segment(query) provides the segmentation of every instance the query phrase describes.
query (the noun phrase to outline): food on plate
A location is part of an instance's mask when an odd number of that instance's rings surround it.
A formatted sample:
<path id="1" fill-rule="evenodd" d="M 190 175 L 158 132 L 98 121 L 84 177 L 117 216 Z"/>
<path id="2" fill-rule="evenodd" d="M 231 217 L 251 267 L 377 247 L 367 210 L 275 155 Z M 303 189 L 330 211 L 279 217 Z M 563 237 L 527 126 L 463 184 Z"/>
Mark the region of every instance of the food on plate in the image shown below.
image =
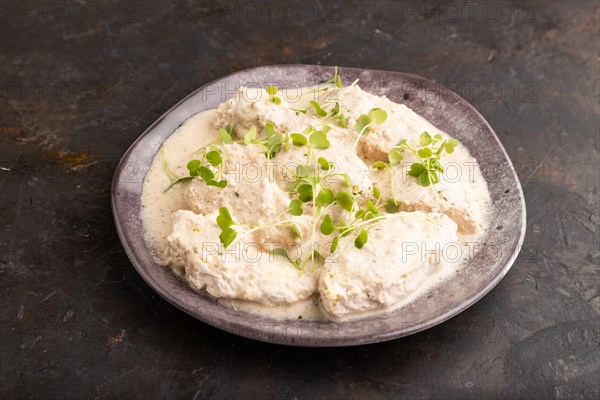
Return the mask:
<path id="1" fill-rule="evenodd" d="M 452 276 L 464 263 L 469 253 L 468 244 L 476 241 L 488 227 L 489 193 L 476 161 L 458 141 L 403 105 L 361 89 L 357 81 L 345 87 L 336 68 L 330 81 L 308 88 L 294 88 L 293 95 L 272 85 L 265 88 L 241 87 L 231 98 L 214 109 L 193 116 L 165 141 L 144 181 L 142 197 L 142 217 L 147 240 L 159 263 L 169 266 L 197 291 L 204 291 L 228 305 L 279 318 L 327 318 L 341 321 L 401 307 Z"/>

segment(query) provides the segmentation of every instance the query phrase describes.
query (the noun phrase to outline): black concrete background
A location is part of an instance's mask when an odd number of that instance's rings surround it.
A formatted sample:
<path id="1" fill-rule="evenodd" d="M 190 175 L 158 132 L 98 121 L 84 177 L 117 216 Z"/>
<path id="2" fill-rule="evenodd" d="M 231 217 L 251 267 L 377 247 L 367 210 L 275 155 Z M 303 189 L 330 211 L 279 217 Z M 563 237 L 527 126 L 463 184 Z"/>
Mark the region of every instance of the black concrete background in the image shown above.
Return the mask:
<path id="1" fill-rule="evenodd" d="M 595 1 L 454 2 L 288 1 L 283 3 L 162 1 L 60 2 L 1 1 L 1 145 L 0 168 L 1 228 L 0 399 L 250 398 L 369 398 L 597 398 L 599 394 L 599 212 L 599 3 Z M 220 76 L 249 67 L 280 63 L 305 63 L 394 70 L 421 75 L 453 88 L 476 106 L 495 129 L 516 166 L 524 188 L 528 210 L 527 234 L 522 252 L 506 278 L 479 303 L 444 324 L 411 337 L 380 344 L 352 348 L 320 349 L 289 348 L 256 342 L 216 330 L 184 314 L 156 295 L 135 272 L 123 251 L 113 225 L 110 204 L 110 182 L 118 160 L 128 147 L 154 120 L 194 89 Z"/>

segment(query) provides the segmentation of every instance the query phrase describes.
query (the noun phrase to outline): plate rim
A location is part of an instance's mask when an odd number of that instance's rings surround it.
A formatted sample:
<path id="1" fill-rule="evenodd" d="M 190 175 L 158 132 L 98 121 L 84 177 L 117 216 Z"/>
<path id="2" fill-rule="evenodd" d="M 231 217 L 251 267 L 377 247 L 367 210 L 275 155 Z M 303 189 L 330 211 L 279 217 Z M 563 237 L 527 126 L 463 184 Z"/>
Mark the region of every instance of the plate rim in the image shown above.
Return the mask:
<path id="1" fill-rule="evenodd" d="M 204 316 L 187 308 L 162 286 L 156 283 L 143 268 L 130 245 L 118 212 L 117 198 L 119 194 L 121 177 L 125 171 L 124 167 L 138 144 L 171 114 L 190 99 L 208 87 L 220 81 L 244 73 L 275 68 L 310 68 L 327 69 L 335 66 L 307 64 L 274 64 L 244 69 L 224 75 L 205 84 L 194 90 L 171 107 L 158 118 L 133 141 L 121 158 L 115 170 L 111 185 L 111 205 L 114 222 L 121 243 L 132 265 L 145 282 L 164 299 L 177 308 L 196 319 L 224 331 L 251 339 L 269 343 L 306 347 L 337 347 L 362 345 L 383 342 L 403 337 L 423 331 L 442 323 L 471 307 L 491 291 L 506 275 L 513 265 L 522 247 L 526 232 L 526 204 L 522 186 L 511 159 L 495 131 L 484 117 L 472 104 L 450 89 L 432 80 L 418 75 L 396 71 L 348 67 L 338 67 L 343 70 L 352 70 L 357 72 L 382 73 L 403 76 L 427 84 L 432 84 L 446 91 L 456 102 L 460 102 L 482 122 L 495 141 L 508 165 L 517 190 L 521 213 L 519 237 L 513 247 L 506 263 L 490 281 L 479 291 L 456 306 L 422 324 L 404 329 L 398 329 L 367 335 L 337 338 L 333 341 L 318 342 L 318 339 L 306 340 L 301 336 L 291 338 L 271 331 L 267 338 L 263 330 L 245 325 L 238 331 L 232 329 L 225 322 Z M 289 322 L 302 324 L 302 321 L 289 320 Z M 287 321 L 271 319 L 281 324 Z M 180 126 L 188 119 L 184 119 L 179 125 Z M 200 297 L 205 295 L 196 292 Z M 219 305 L 224 308 L 230 308 L 224 305 Z"/>

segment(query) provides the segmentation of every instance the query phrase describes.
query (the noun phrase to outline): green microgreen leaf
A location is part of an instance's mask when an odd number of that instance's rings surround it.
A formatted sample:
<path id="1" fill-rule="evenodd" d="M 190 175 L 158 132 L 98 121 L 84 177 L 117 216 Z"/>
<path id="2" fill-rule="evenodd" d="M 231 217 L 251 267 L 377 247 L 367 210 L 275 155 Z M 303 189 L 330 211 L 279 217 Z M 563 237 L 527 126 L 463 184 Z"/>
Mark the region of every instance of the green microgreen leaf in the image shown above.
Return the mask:
<path id="1" fill-rule="evenodd" d="M 319 117 L 323 117 L 327 116 L 327 112 L 324 110 L 322 108 L 316 101 L 311 100 L 310 102 L 311 106 L 315 109 L 316 113 Z"/>
<path id="2" fill-rule="evenodd" d="M 268 140 L 266 144 L 267 149 L 267 153 L 266 154 L 268 159 L 271 159 L 279 152 L 281 148 L 281 144 L 283 143 L 283 138 L 282 134 L 277 134 L 272 136 L 271 136 Z"/>
<path id="3" fill-rule="evenodd" d="M 355 198 L 354 195 L 348 192 L 342 191 L 341 191 L 336 194 L 336 199 L 338 204 L 345 210 L 351 213 L 354 205 Z"/>
<path id="4" fill-rule="evenodd" d="M 368 234 L 366 230 L 362 230 L 358 236 L 356 238 L 354 244 L 355 242 L 355 247 L 359 249 L 362 249 L 367 242 L 368 240 Z"/>
<path id="5" fill-rule="evenodd" d="M 298 165 L 296 168 L 296 175 L 301 178 L 308 177 L 310 173 L 310 168 L 306 165 Z"/>
<path id="6" fill-rule="evenodd" d="M 381 197 L 381 195 L 380 191 L 377 187 L 373 186 L 373 195 L 378 201 Z"/>
<path id="7" fill-rule="evenodd" d="M 372 168 L 381 170 L 387 168 L 388 165 L 385 162 L 381 161 L 375 161 L 371 166 Z"/>
<path id="8" fill-rule="evenodd" d="M 316 250 L 313 250 L 312 253 L 312 258 L 316 261 L 324 262 L 324 257 Z"/>
<path id="9" fill-rule="evenodd" d="M 458 145 L 458 141 L 456 139 L 452 138 L 453 139 L 450 139 L 444 143 L 444 148 L 446 151 L 446 152 L 450 154 L 454 152 L 455 147 Z"/>
<path id="10" fill-rule="evenodd" d="M 371 200 L 367 199 L 366 202 L 366 204 L 367 210 L 371 211 L 375 215 L 379 213 L 378 209 L 375 206 Z"/>
<path id="11" fill-rule="evenodd" d="M 321 131 L 314 131 L 310 136 L 309 140 L 311 144 L 311 145 L 318 149 L 326 149 L 330 147 L 330 143 L 327 139 L 327 136 L 325 132 Z"/>
<path id="12" fill-rule="evenodd" d="M 422 146 L 426 146 L 432 143 L 432 137 L 425 131 L 421 133 L 419 140 L 420 145 Z"/>
<path id="13" fill-rule="evenodd" d="M 221 243 L 223 243 L 224 247 L 227 248 L 235 239 L 237 235 L 237 233 L 234 229 L 230 228 L 224 228 L 219 236 Z"/>
<path id="14" fill-rule="evenodd" d="M 330 215 L 326 214 L 320 226 L 320 231 L 325 235 L 330 235 L 335 229 L 335 227 L 332 219 Z"/>
<path id="15" fill-rule="evenodd" d="M 340 111 L 340 107 L 339 103 L 336 102 L 336 103 L 331 112 L 332 117 L 333 116 L 337 115 Z"/>
<path id="16" fill-rule="evenodd" d="M 316 202 L 318 206 L 322 206 L 331 204 L 334 200 L 334 195 L 332 190 L 327 188 L 322 188 L 319 192 L 316 198 Z"/>
<path id="17" fill-rule="evenodd" d="M 339 123 L 342 128 L 347 128 L 347 120 L 344 114 L 340 114 L 339 119 Z"/>
<path id="18" fill-rule="evenodd" d="M 388 213 L 396 213 L 400 211 L 399 203 L 394 199 L 391 198 L 386 201 L 385 208 Z"/>
<path id="19" fill-rule="evenodd" d="M 351 178 L 348 174 L 344 173 L 338 174 L 340 176 L 344 179 L 346 186 L 346 187 L 350 188 L 352 186 L 352 182 Z"/>
<path id="20" fill-rule="evenodd" d="M 269 101 L 270 101 L 278 105 L 281 103 L 281 99 L 275 95 L 278 91 L 278 89 L 274 86 L 268 86 L 265 90 L 269 95 Z"/>
<path id="21" fill-rule="evenodd" d="M 419 177 L 422 173 L 426 172 L 426 168 L 423 164 L 419 163 L 414 163 L 410 166 L 410 170 L 408 171 L 408 175 L 415 177 Z"/>
<path id="22" fill-rule="evenodd" d="M 419 185 L 426 187 L 430 185 L 431 181 L 430 179 L 430 175 L 426 170 L 425 172 L 419 175 L 418 177 L 418 181 Z"/>
<path id="23" fill-rule="evenodd" d="M 271 252 L 272 255 L 275 256 L 279 256 L 283 258 L 289 262 L 295 265 L 295 264 L 290 258 L 286 250 L 282 248 L 274 248 Z"/>
<path id="24" fill-rule="evenodd" d="M 427 147 L 420 149 L 417 152 L 418 156 L 422 158 L 427 158 L 431 156 L 433 154 L 431 149 Z"/>
<path id="25" fill-rule="evenodd" d="M 296 236 L 300 239 L 302 238 L 302 235 L 296 224 L 291 224 L 290 226 Z"/>
<path id="26" fill-rule="evenodd" d="M 290 202 L 288 209 L 288 211 L 291 215 L 298 216 L 299 216 L 303 214 L 302 202 L 298 199 L 295 199 Z"/>
<path id="27" fill-rule="evenodd" d="M 244 142 L 245 144 L 249 144 L 255 141 L 256 139 L 257 131 L 255 126 L 252 126 L 244 136 Z"/>
<path id="28" fill-rule="evenodd" d="M 235 224 L 228 209 L 225 207 L 221 207 L 219 210 L 219 214 L 216 220 L 218 225 L 222 230 L 222 231 L 219 237 L 222 244 L 224 244 L 225 248 L 229 246 L 233 241 L 237 235 L 237 232 L 230 227 Z"/>
<path id="29" fill-rule="evenodd" d="M 298 181 L 292 181 L 287 183 L 284 189 L 289 192 L 296 192 L 297 188 L 300 184 Z"/>
<path id="30" fill-rule="evenodd" d="M 286 250 L 282 248 L 274 248 L 271 252 L 272 255 L 276 256 L 280 256 L 286 258 L 286 259 L 291 261 L 288 254 Z"/>
<path id="31" fill-rule="evenodd" d="M 221 154 L 222 153 L 218 150 L 212 150 L 206 154 L 206 158 L 209 163 L 214 166 L 217 166 L 221 164 L 223 160 Z"/>
<path id="32" fill-rule="evenodd" d="M 371 120 L 369 116 L 364 114 L 358 118 L 355 127 L 356 132 L 361 133 L 365 128 L 371 124 Z"/>
<path id="33" fill-rule="evenodd" d="M 331 246 L 331 253 L 335 253 L 336 249 L 337 250 L 339 242 L 339 235 L 336 235 L 333 239 Z"/>
<path id="34" fill-rule="evenodd" d="M 212 186 L 216 187 L 223 188 L 227 186 L 227 181 L 225 180 L 218 181 L 214 180 L 210 180 L 206 182 L 207 184 L 207 186 Z"/>
<path id="35" fill-rule="evenodd" d="M 293 111 L 296 112 L 296 115 L 300 114 L 298 113 L 306 114 L 308 110 L 308 108 L 304 109 L 299 109 L 289 108 Z"/>
<path id="36" fill-rule="evenodd" d="M 203 166 L 199 166 L 195 171 L 195 176 L 199 176 L 200 178 L 206 182 L 213 180 L 215 176 L 213 172 L 208 168 Z"/>
<path id="37" fill-rule="evenodd" d="M 305 145 L 307 144 L 307 140 L 306 138 L 303 134 L 297 133 L 292 133 L 290 136 L 292 140 L 293 145 L 300 147 Z"/>
<path id="38" fill-rule="evenodd" d="M 218 209 L 219 214 L 216 220 L 219 227 L 223 229 L 230 227 L 230 226 L 235 224 L 228 209 L 226 207 L 222 207 Z"/>
<path id="39" fill-rule="evenodd" d="M 299 186 L 297 190 L 298 190 L 299 198 L 302 202 L 307 202 L 312 200 L 313 198 L 313 186 L 308 184 L 304 184 Z"/>
<path id="40" fill-rule="evenodd" d="M 322 169 L 325 170 L 329 170 L 333 165 L 333 164 L 329 162 L 323 157 L 319 157 L 317 160 L 317 161 Z"/>
<path id="41" fill-rule="evenodd" d="M 198 168 L 202 166 L 202 165 L 201 161 L 194 159 L 195 160 L 190 160 L 187 165 L 187 169 L 189 170 L 190 174 L 190 176 L 195 176 L 197 175 L 192 175 Z"/>
<path id="42" fill-rule="evenodd" d="M 232 143 L 233 141 L 231 133 L 229 132 L 225 129 L 222 128 L 218 130 L 218 134 L 223 143 Z"/>
<path id="43" fill-rule="evenodd" d="M 265 133 L 265 137 L 269 138 L 275 134 L 275 128 L 273 124 L 271 123 L 266 123 L 264 129 Z"/>
<path id="44" fill-rule="evenodd" d="M 368 116 L 370 120 L 378 124 L 381 124 L 386 121 L 387 117 L 387 112 L 382 109 L 378 108 L 374 108 L 369 111 Z"/>
<path id="45" fill-rule="evenodd" d="M 268 94 L 272 96 L 276 94 L 278 91 L 277 87 L 273 86 L 268 86 L 265 90 Z"/>
<path id="46" fill-rule="evenodd" d="M 403 156 L 400 151 L 394 148 L 388 153 L 388 159 L 391 165 L 396 165 L 400 163 L 403 158 Z"/>

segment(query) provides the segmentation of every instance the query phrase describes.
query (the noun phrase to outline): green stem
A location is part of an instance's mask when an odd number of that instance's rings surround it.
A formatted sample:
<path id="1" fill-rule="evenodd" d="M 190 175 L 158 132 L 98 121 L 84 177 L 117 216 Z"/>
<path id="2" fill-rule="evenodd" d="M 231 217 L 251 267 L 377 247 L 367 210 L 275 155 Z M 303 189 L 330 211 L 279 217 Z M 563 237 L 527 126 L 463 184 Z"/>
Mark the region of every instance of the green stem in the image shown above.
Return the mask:
<path id="1" fill-rule="evenodd" d="M 356 140 L 353 145 L 352 150 L 354 152 L 355 152 L 357 145 L 361 137 L 365 130 L 369 128 L 371 126 L 372 122 L 368 123 L 370 124 L 365 125 L 358 135 L 357 139 Z"/>

